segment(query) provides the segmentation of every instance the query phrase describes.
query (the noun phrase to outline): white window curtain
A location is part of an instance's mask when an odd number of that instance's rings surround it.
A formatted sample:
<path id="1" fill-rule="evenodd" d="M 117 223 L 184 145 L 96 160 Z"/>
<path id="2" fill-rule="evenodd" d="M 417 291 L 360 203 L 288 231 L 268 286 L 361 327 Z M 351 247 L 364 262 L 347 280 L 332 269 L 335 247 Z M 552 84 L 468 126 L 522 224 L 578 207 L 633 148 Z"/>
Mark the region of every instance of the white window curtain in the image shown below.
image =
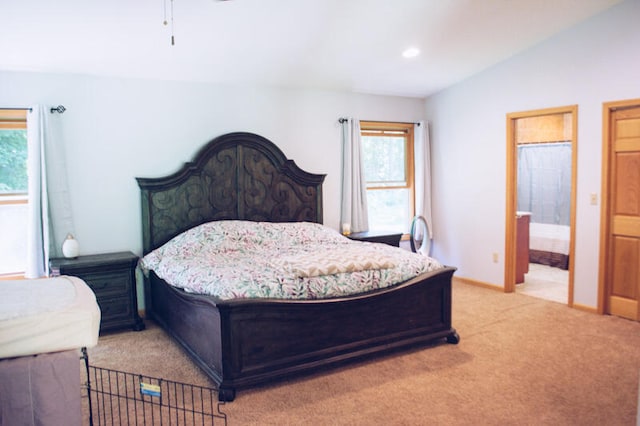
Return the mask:
<path id="1" fill-rule="evenodd" d="M 358 119 L 349 118 L 347 119 L 342 119 L 342 146 L 343 150 L 342 161 L 343 170 L 342 179 L 341 222 L 344 231 L 346 227 L 352 232 L 363 232 L 368 230 L 368 219 L 366 189 L 366 182 L 364 176 L 364 168 L 362 162 L 362 157 L 360 127 L 360 123 Z"/>
<path id="2" fill-rule="evenodd" d="M 431 187 L 431 160 L 430 149 L 429 124 L 423 120 L 414 125 L 415 190 L 416 214 L 424 217 L 427 223 L 430 238 L 433 239 Z"/>
<path id="3" fill-rule="evenodd" d="M 29 195 L 28 214 L 26 278 L 36 278 L 48 275 L 49 256 L 60 256 L 61 246 L 67 234 L 74 232 L 70 205 L 64 147 L 59 141 L 58 130 L 59 115 L 49 120 L 50 113 L 46 107 L 39 105 L 33 106 L 27 115 L 28 173 L 28 189 Z"/>

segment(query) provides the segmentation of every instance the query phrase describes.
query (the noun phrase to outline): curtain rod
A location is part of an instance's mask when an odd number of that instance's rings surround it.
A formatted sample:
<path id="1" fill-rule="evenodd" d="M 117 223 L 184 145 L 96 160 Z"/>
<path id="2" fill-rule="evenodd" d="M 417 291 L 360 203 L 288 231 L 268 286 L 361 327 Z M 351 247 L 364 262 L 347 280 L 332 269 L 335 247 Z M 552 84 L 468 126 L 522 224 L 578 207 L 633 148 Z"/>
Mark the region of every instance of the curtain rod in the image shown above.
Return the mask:
<path id="1" fill-rule="evenodd" d="M 392 120 L 392 123 L 411 124 L 417 125 L 419 126 L 422 125 L 418 122 L 393 122 Z M 365 120 L 361 120 L 364 121 L 375 123 L 390 123 L 386 121 L 385 121 Z M 338 119 L 338 122 L 342 124 L 348 121 L 348 118 L 346 118 L 342 117 Z"/>
<path id="2" fill-rule="evenodd" d="M 32 111 L 32 108 L 18 107 L 1 107 L 0 110 L 21 110 Z"/>
<path id="3" fill-rule="evenodd" d="M 50 110 L 51 113 L 57 112 L 61 114 L 65 112 L 66 108 L 62 105 L 58 105 L 57 107 L 51 107 Z M 21 110 L 32 111 L 31 107 L 26 108 L 24 107 L 1 107 L 0 110 Z"/>

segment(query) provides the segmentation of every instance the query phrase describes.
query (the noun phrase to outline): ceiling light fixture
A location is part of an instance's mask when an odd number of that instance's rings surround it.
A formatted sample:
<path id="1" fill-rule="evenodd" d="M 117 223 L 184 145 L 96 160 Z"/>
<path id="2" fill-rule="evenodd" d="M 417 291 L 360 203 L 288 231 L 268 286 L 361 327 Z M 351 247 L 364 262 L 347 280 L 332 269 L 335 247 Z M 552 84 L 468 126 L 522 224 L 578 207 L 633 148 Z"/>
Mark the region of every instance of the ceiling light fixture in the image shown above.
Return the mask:
<path id="1" fill-rule="evenodd" d="M 174 34 L 174 29 L 173 8 L 173 0 L 170 0 L 170 7 L 171 39 L 171 46 L 175 45 Z M 163 8 L 164 16 L 163 25 L 166 26 L 168 25 L 167 16 L 167 0 L 163 0 Z"/>
<path id="2" fill-rule="evenodd" d="M 405 58 L 413 58 L 419 55 L 420 51 L 418 48 L 414 47 L 409 47 L 402 52 L 402 56 Z"/>
<path id="3" fill-rule="evenodd" d="M 169 17 L 170 21 L 171 39 L 171 45 L 173 46 L 175 45 L 174 30 L 174 13 L 173 0 L 169 0 L 170 4 L 170 8 Z M 169 23 L 167 19 L 167 0 L 163 0 L 163 13 L 164 17 L 163 22 L 163 26 L 167 26 Z M 228 0 L 214 0 L 217 1 L 230 1 Z"/>

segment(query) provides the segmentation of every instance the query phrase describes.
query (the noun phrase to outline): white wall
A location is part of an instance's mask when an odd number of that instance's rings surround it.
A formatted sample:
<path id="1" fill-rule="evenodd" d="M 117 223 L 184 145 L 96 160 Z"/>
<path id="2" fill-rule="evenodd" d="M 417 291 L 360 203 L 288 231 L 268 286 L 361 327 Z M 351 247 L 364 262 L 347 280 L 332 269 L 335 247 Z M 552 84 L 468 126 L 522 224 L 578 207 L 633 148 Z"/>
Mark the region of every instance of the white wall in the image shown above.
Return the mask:
<path id="1" fill-rule="evenodd" d="M 576 225 L 575 304 L 597 307 L 600 207 L 590 204 L 589 193 L 601 193 L 602 103 L 640 97 L 640 0 L 629 0 L 604 13 L 560 34 L 533 48 L 431 97 L 426 100 L 426 117 L 431 122 L 434 170 L 434 256 L 447 263 L 458 267 L 459 276 L 497 285 L 504 286 L 504 261 L 506 190 L 506 113 L 578 104 L 577 221 Z M 499 253 L 499 263 L 492 263 L 492 252 Z"/>
<path id="2" fill-rule="evenodd" d="M 17 107 L 40 103 L 48 105 L 62 104 L 68 109 L 64 114 L 52 118 L 60 121 L 65 145 L 72 206 L 81 254 L 126 250 L 141 254 L 141 227 L 139 193 L 134 177 L 156 177 L 175 172 L 184 161 L 189 161 L 201 146 L 216 136 L 233 131 L 247 131 L 259 134 L 275 142 L 288 158 L 294 159 L 301 168 L 310 172 L 327 174 L 324 186 L 324 222 L 338 230 L 340 209 L 340 128 L 337 121 L 339 117 L 350 116 L 372 120 L 416 121 L 424 118 L 424 102 L 420 99 L 359 95 L 326 91 L 216 86 L 218 85 L 92 77 L 88 76 L 6 72 L 0 72 L 0 107 Z"/>

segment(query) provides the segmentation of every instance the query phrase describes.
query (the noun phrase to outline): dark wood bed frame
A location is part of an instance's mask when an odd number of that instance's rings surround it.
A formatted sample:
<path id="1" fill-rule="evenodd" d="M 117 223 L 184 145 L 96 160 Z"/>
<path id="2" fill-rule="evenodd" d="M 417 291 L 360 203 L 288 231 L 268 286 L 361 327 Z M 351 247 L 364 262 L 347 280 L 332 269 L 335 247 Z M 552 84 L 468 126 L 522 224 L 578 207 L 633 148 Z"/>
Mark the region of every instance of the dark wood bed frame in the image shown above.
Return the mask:
<path id="1" fill-rule="evenodd" d="M 392 287 L 350 297 L 321 300 L 240 300 L 224 301 L 210 296 L 190 294 L 169 285 L 152 273 L 145 283 L 146 313 L 164 328 L 218 386 L 220 400 L 233 401 L 237 390 L 302 373 L 306 373 L 366 356 L 443 339 L 456 344 L 460 338 L 451 325 L 451 281 L 455 268 L 448 267 Z M 137 178 L 141 191 L 144 254 L 152 251 L 183 231 L 205 222 L 228 219 L 279 222 L 305 221 L 322 223 L 322 183 L 325 176 L 304 172 L 276 146 L 265 138 L 251 133 L 230 133 L 214 139 L 201 149 L 193 160 L 172 175 L 160 178 Z"/>

